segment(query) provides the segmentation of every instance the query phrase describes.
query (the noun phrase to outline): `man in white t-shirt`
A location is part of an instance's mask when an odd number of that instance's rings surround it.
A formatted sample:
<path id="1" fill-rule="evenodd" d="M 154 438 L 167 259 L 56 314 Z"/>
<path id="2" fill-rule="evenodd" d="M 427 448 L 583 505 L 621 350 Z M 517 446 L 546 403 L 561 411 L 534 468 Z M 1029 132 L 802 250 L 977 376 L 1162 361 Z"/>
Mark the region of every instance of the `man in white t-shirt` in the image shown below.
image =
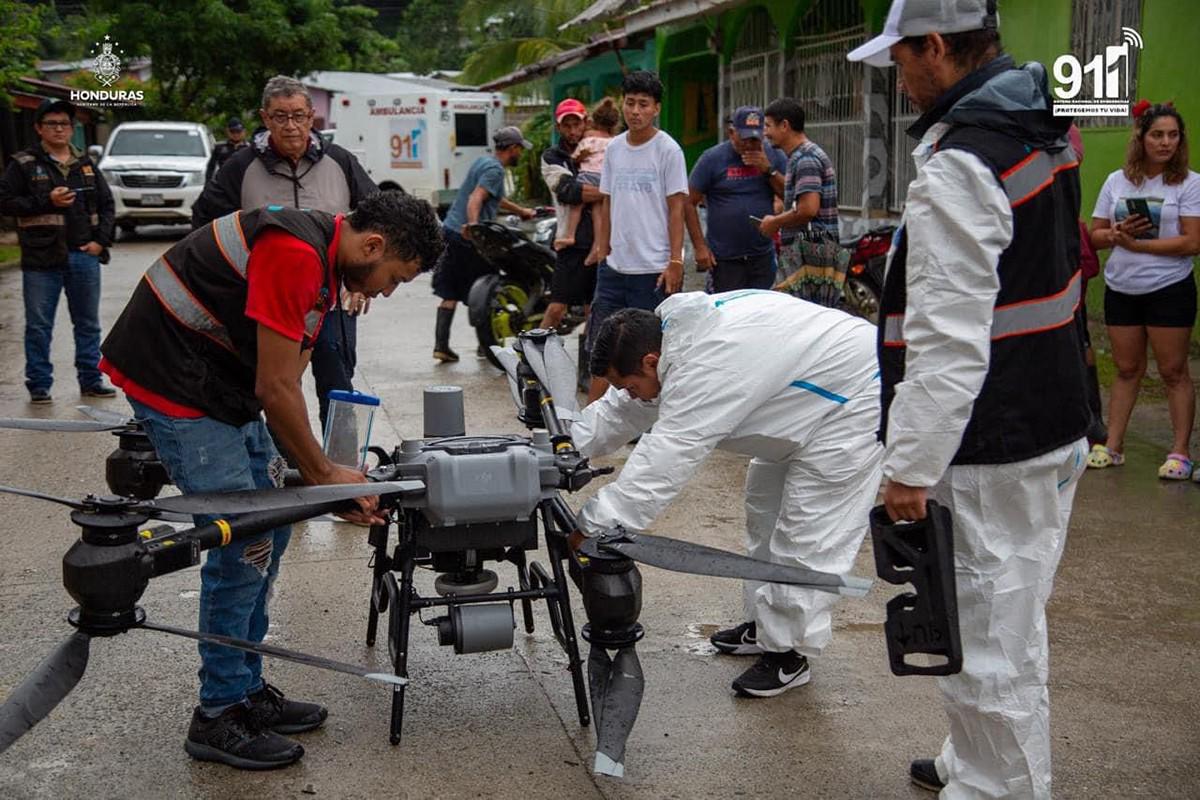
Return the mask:
<path id="1" fill-rule="evenodd" d="M 653 125 L 661 110 L 662 83 L 653 72 L 635 71 L 626 76 L 622 85 L 622 111 L 628 131 L 614 138 L 606 150 L 599 188 L 604 199 L 594 207 L 595 239 L 586 263 L 599 265 L 588 330 L 590 339 L 608 316 L 623 308 L 654 309 L 666 296 L 681 289 L 683 274 L 683 242 L 688 184 L 686 165 L 681 147 L 667 134 Z M 588 401 L 598 399 L 608 387 L 602 378 L 592 379 Z"/>

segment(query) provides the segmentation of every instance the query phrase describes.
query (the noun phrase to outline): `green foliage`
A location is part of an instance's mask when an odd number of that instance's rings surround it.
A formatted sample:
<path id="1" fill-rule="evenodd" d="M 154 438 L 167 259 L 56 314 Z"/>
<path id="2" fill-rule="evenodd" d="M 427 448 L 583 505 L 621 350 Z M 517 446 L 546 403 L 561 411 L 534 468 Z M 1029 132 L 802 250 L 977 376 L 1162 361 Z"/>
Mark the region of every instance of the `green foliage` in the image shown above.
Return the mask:
<path id="1" fill-rule="evenodd" d="M 459 16 L 464 0 L 413 0 L 401 16 L 396 39 L 401 53 L 408 63 L 410 70 L 419 74 L 425 74 L 438 70 L 460 70 L 472 43 L 459 27 Z"/>
<path id="2" fill-rule="evenodd" d="M 53 18 L 48 6 L 31 5 L 15 0 L 0 0 L 0 30 L 4 31 L 0 38 L 0 106 L 11 107 L 12 98 L 6 90 L 20 77 L 30 75 L 39 53 L 38 34 L 52 22 Z"/>
<path id="3" fill-rule="evenodd" d="M 551 145 L 553 128 L 552 116 L 548 108 L 531 117 L 522 127 L 523 133 L 533 146 L 532 150 L 525 151 L 517 165 L 513 168 L 514 180 L 516 184 L 516 194 L 526 202 L 539 202 L 548 204 L 550 200 L 550 193 L 541 176 L 540 156 Z"/>
<path id="4" fill-rule="evenodd" d="M 405 68 L 396 44 L 372 29 L 373 10 L 335 0 L 194 0 L 188 3 L 131 2 L 126 0 L 94 0 L 91 11 L 109 15 L 112 36 L 128 56 L 149 55 L 153 64 L 154 103 L 148 101 L 145 110 L 151 116 L 203 121 L 258 108 L 262 86 L 275 74 L 301 76 L 320 69 L 384 71 Z"/>
<path id="5" fill-rule="evenodd" d="M 484 83 L 586 41 L 587 28 L 575 28 L 559 32 L 558 27 L 592 4 L 590 0 L 539 0 L 535 4 L 516 0 L 465 0 L 460 15 L 460 25 L 473 36 L 477 43 L 464 65 L 463 82 L 473 84 Z"/>

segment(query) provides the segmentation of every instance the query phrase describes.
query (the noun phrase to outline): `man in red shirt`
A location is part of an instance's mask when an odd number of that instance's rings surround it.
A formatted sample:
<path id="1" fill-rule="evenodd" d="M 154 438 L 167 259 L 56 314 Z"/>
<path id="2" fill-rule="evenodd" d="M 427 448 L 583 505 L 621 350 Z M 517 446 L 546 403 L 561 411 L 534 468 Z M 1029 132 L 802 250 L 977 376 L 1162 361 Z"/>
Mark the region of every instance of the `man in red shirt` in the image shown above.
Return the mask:
<path id="1" fill-rule="evenodd" d="M 309 485 L 365 482 L 362 472 L 330 462 L 311 431 L 300 381 L 325 315 L 336 302 L 342 288 L 370 296 L 390 296 L 396 287 L 435 265 L 443 247 L 439 221 L 429 204 L 399 192 L 382 192 L 364 199 L 349 216 L 271 206 L 221 217 L 178 242 L 150 267 L 102 346 L 101 368 L 126 394 L 168 472 L 183 493 L 270 488 L 279 457 L 262 418 L 263 413 Z M 260 656 L 201 642 L 200 703 L 194 712 L 184 749 L 194 757 L 248 769 L 267 769 L 292 764 L 304 754 L 302 746 L 282 736 L 320 727 L 328 713 L 322 706 L 290 700 L 262 679 Z M 282 527 L 247 541 L 211 550 L 201 573 L 199 630 L 261 642 L 268 628 L 267 603 L 291 529 Z M 366 523 L 377 521 L 374 498 L 366 498 L 348 519 Z"/>

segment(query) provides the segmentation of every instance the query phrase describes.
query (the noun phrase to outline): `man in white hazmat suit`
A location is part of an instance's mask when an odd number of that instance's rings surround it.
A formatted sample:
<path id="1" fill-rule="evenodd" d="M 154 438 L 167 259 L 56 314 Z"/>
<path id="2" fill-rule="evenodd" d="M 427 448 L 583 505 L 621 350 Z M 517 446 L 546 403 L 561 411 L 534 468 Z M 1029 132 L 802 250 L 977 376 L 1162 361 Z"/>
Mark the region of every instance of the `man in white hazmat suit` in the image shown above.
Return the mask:
<path id="1" fill-rule="evenodd" d="M 715 447 L 753 457 L 746 478 L 747 550 L 750 557 L 835 573 L 849 572 L 867 528 L 868 514 L 880 486 L 882 449 L 877 440 L 879 387 L 873 327 L 860 319 L 775 292 L 748 290 L 712 295 L 693 293 L 671 296 L 653 312 L 629 308 L 609 318 L 597 336 L 590 363 L 593 376 L 607 378 L 612 386 L 602 398 L 586 407 L 570 431 L 577 447 L 587 457 L 610 453 L 642 434 L 618 477 L 584 505 L 577 518 L 583 532 L 593 536 L 617 524 L 638 532 L 649 528 Z M 818 656 L 831 638 L 831 610 L 837 599 L 831 594 L 779 584 L 747 583 L 745 593 L 747 623 L 718 635 L 733 650 L 745 640 L 744 652 L 760 653 L 760 660 L 732 683 L 739 696 L 771 697 L 810 681 L 807 656 Z"/>
<path id="2" fill-rule="evenodd" d="M 893 0 L 883 33 L 849 55 L 879 67 L 895 62 L 905 91 L 922 114 L 908 132 L 921 141 L 913 153 L 919 173 L 908 189 L 905 214 L 890 257 L 881 304 L 880 358 L 886 455 L 884 503 L 893 520 L 921 520 L 929 497 L 950 509 L 953 518 L 957 603 L 964 661 L 961 673 L 939 680 L 951 730 L 936 760 L 915 760 L 909 770 L 914 782 L 952 800 L 988 798 L 1050 798 L 1051 786 L 1046 603 L 1063 548 L 1075 486 L 1084 465 L 1088 416 L 1075 315 L 1080 295 L 1078 224 L 1080 197 L 1077 157 L 1065 138 L 1071 118 L 1053 116 L 1044 67 L 1037 63 L 1018 68 L 1001 50 L 994 0 Z"/>

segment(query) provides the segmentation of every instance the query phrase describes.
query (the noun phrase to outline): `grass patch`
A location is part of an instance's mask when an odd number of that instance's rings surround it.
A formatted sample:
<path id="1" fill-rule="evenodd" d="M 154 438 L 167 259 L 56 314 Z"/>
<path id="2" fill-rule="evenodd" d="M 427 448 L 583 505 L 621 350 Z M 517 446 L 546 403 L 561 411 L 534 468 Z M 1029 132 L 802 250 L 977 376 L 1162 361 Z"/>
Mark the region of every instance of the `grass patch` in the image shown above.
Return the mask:
<path id="1" fill-rule="evenodd" d="M 20 250 L 19 246 L 13 245 L 4 245 L 0 244 L 0 268 L 12 266 L 18 264 L 20 259 Z"/>

